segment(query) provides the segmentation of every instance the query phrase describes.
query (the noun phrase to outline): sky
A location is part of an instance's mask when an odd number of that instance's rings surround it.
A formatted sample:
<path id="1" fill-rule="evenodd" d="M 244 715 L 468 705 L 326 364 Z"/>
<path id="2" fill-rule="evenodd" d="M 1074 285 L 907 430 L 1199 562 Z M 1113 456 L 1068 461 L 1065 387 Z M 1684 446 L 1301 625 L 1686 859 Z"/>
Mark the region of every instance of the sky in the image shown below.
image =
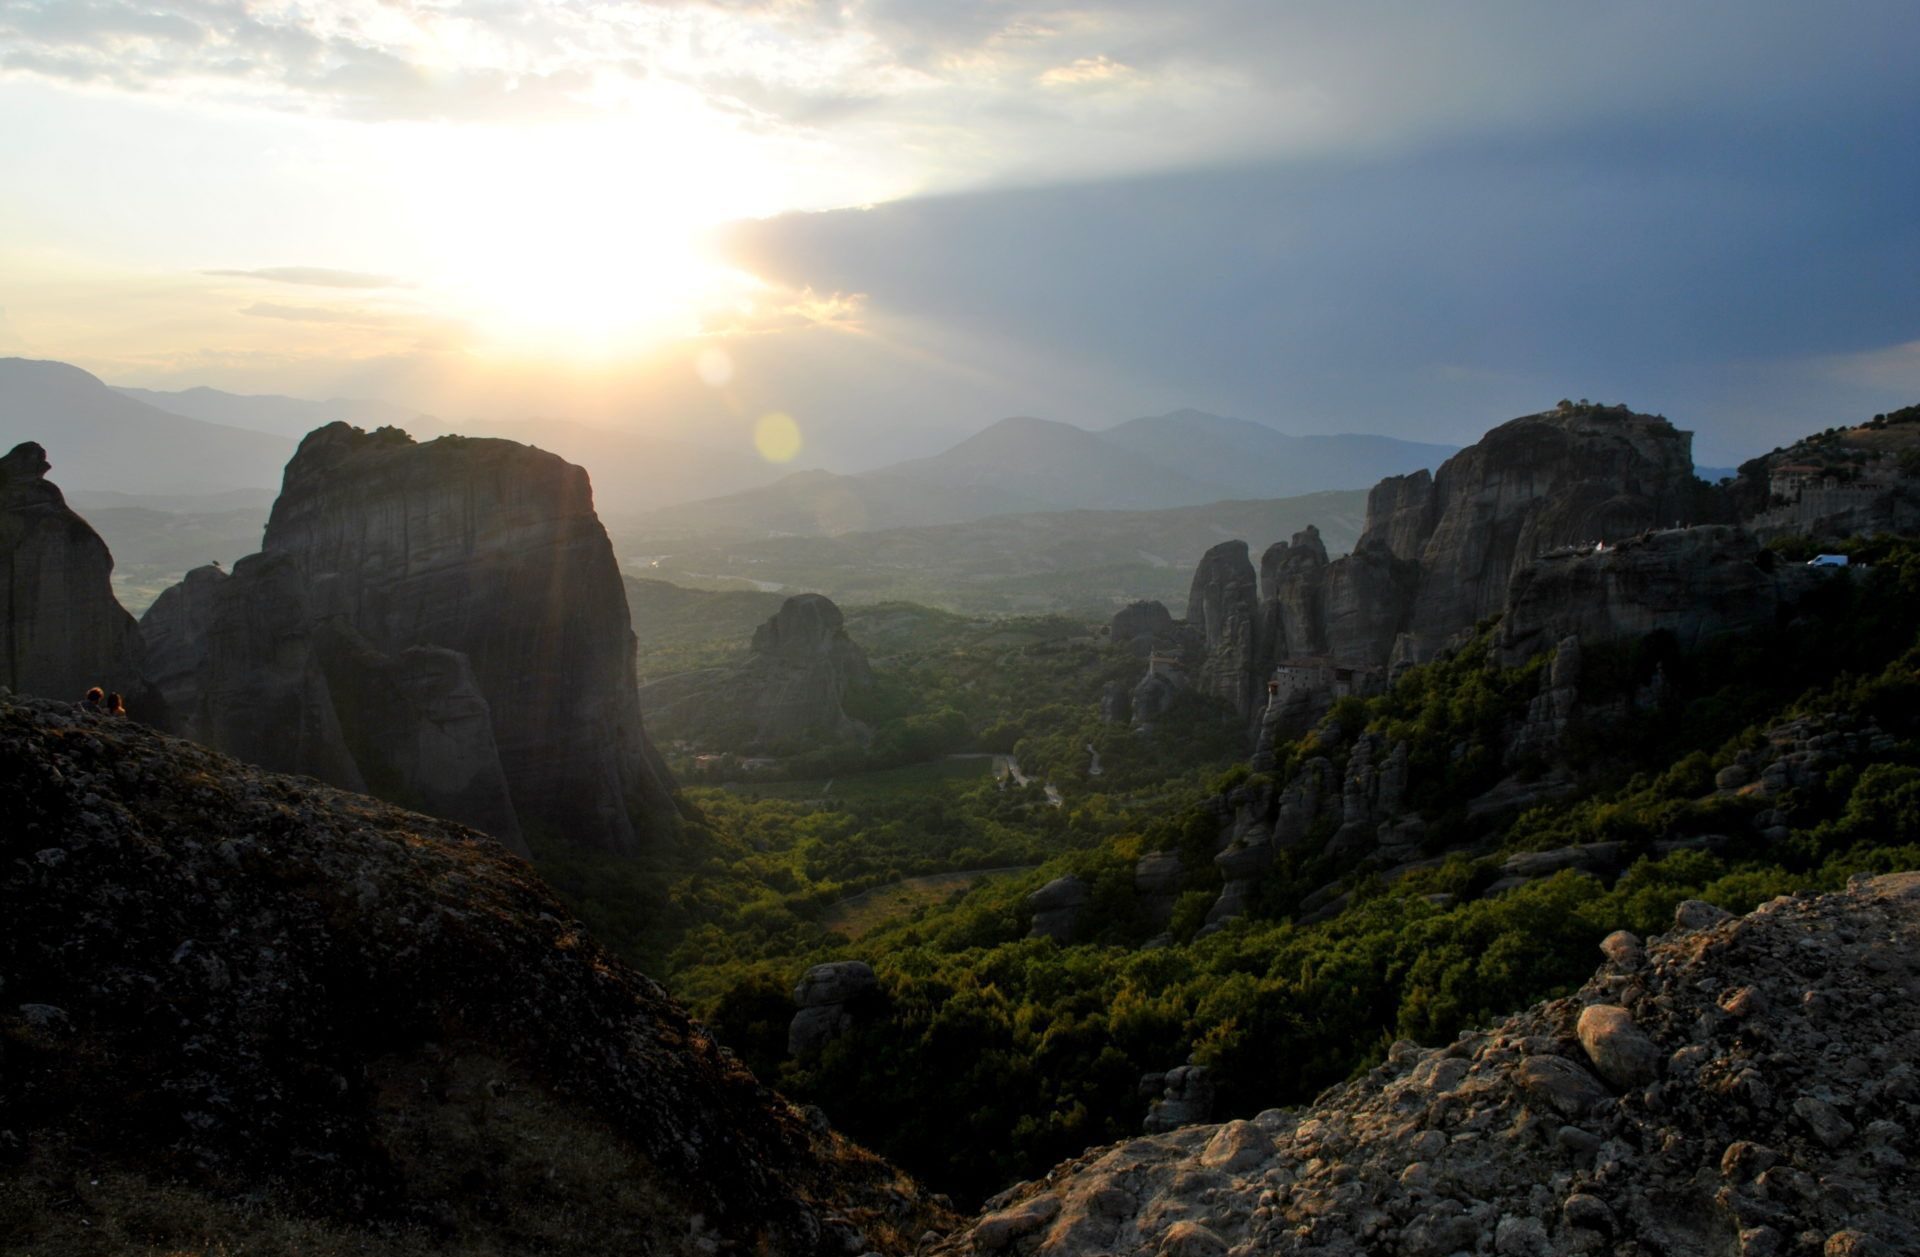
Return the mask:
<path id="1" fill-rule="evenodd" d="M 931 452 L 1008 414 L 1101 426 L 1186 405 L 1304 432 L 1359 431 L 1457 443 L 1564 397 L 1626 402 L 1696 430 L 1699 461 L 1729 465 L 1806 432 L 1920 400 L 1920 6 L 1889 3 L 1297 3 L 1275 0 L 1039 4 L 1016 0 L 660 0 L 656 3 L 222 0 L 0 0 L 0 353 L 68 360 L 120 385 L 382 398 L 456 420 L 548 416 L 631 426 L 720 447 L 747 441 L 769 412 L 790 416 L 797 460 L 849 470 Z"/>

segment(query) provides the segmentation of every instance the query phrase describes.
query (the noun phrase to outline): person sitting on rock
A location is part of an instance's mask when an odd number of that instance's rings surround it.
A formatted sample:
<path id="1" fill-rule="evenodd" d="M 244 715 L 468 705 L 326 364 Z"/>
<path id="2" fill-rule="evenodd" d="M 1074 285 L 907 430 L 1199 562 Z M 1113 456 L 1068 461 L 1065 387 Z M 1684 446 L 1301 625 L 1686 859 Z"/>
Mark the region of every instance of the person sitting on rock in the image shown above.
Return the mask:
<path id="1" fill-rule="evenodd" d="M 122 718 L 126 717 L 127 713 L 123 697 L 119 692 L 114 692 L 109 696 L 108 705 L 108 712 L 110 716 Z"/>
<path id="2" fill-rule="evenodd" d="M 94 686 L 87 691 L 84 697 L 83 702 L 86 707 L 96 711 L 103 710 L 105 703 L 105 692 L 100 686 Z"/>

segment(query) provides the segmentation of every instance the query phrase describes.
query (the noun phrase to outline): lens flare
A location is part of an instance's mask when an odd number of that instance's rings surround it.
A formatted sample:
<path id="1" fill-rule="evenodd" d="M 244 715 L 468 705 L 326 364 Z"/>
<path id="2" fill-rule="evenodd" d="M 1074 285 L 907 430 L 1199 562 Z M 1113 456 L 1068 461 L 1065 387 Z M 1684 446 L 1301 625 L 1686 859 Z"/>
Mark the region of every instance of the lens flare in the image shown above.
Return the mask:
<path id="1" fill-rule="evenodd" d="M 757 422 L 754 431 L 754 444 L 761 457 L 772 463 L 786 463 L 795 458 L 801 449 L 802 441 L 799 426 L 789 415 L 772 411 Z"/>

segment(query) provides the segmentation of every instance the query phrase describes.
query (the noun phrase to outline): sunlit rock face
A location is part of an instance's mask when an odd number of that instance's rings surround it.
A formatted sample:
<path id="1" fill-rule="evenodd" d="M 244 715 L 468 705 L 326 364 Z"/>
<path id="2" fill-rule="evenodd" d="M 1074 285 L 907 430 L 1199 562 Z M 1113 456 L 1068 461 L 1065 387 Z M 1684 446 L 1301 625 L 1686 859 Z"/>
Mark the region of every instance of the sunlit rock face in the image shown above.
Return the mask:
<path id="1" fill-rule="evenodd" d="M 45 477 L 50 468 L 44 448 L 26 441 L 0 459 L 0 619 L 0 685 L 25 693 L 75 701 L 93 685 L 125 695 L 135 715 L 152 720 L 158 713 L 140 675 L 142 648 L 136 622 L 116 601 L 109 584 L 113 560 L 104 542 L 83 519 L 68 507 L 59 489 Z"/>
<path id="2" fill-rule="evenodd" d="M 355 775 L 341 773 L 336 747 L 370 791 L 481 827 L 516 845 L 524 832 L 615 853 L 631 853 L 678 828 L 671 779 L 642 728 L 627 607 L 611 545 L 594 512 L 587 474 L 556 456 L 504 440 L 448 437 L 421 445 L 395 428 L 368 433 L 338 422 L 310 433 L 289 465 L 259 555 L 241 563 L 226 583 L 197 576 L 212 613 L 197 611 L 193 579 L 168 592 L 149 613 L 156 650 L 154 666 L 186 710 L 178 726 L 222 749 L 251 758 L 253 749 L 233 732 L 250 718 L 236 711 L 283 699 L 287 721 L 313 710 L 316 733 L 272 766 L 306 771 L 351 788 Z"/>

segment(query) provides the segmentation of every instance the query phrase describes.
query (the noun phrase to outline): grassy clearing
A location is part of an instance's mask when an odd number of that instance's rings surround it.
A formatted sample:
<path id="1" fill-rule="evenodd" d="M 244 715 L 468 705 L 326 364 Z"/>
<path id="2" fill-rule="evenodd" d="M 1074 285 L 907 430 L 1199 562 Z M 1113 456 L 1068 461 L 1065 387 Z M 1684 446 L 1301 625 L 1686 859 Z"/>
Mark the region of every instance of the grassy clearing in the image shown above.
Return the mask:
<path id="1" fill-rule="evenodd" d="M 946 902 L 957 891 L 969 890 L 988 883 L 1030 871 L 1035 865 L 1016 865 L 991 869 L 936 874 L 908 879 L 871 889 L 832 905 L 822 919 L 823 928 L 855 940 L 879 926 L 908 915 L 918 908 Z"/>
<path id="2" fill-rule="evenodd" d="M 895 798 L 909 792 L 946 791 L 978 785 L 990 772 L 991 758 L 940 759 L 902 767 L 825 779 L 727 783 L 723 790 L 753 798 L 810 801 L 862 802 Z"/>

